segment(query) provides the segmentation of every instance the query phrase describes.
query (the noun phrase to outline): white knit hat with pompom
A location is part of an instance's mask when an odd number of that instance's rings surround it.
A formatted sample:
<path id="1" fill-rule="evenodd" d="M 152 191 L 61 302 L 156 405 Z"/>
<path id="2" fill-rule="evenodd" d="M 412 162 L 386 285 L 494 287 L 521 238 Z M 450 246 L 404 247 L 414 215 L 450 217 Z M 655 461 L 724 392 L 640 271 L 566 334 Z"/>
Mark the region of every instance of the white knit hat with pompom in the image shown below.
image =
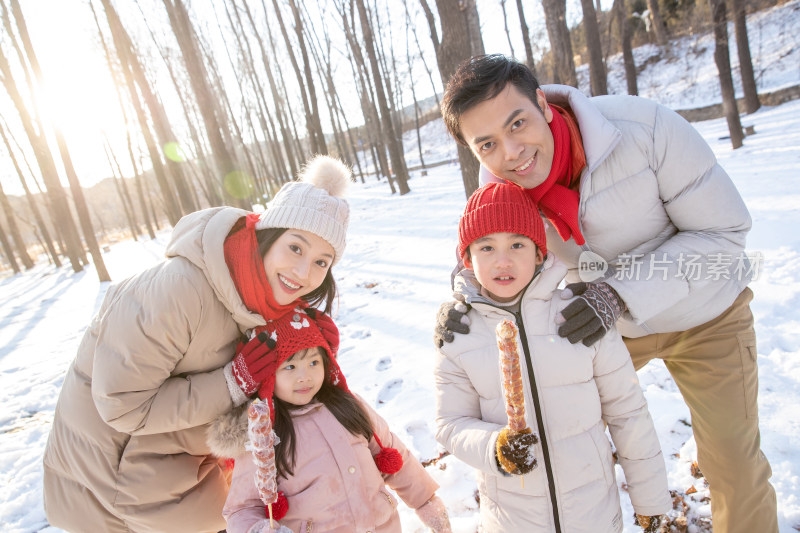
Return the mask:
<path id="1" fill-rule="evenodd" d="M 284 184 L 267 206 L 255 226 L 256 231 L 271 228 L 284 228 L 305 230 L 321 237 L 334 248 L 335 256 L 331 264 L 338 262 L 344 252 L 347 228 L 349 220 L 349 206 L 344 197 L 352 180 L 352 172 L 346 165 L 337 159 L 327 156 L 319 155 L 311 159 L 300 172 L 298 180 Z"/>

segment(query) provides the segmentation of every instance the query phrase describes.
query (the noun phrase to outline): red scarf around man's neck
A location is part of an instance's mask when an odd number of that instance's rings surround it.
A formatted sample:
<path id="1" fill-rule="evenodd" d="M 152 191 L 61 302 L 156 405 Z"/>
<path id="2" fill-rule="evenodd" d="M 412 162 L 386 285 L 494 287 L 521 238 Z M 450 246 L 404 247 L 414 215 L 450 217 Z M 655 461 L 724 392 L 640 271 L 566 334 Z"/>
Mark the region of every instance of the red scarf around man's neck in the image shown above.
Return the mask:
<path id="1" fill-rule="evenodd" d="M 551 170 L 546 180 L 537 187 L 526 190 L 556 229 L 562 240 L 566 241 L 572 236 L 578 245 L 584 244 L 585 240 L 579 229 L 578 217 L 579 203 L 579 192 L 570 188 L 571 183 L 579 174 L 585 164 L 585 157 L 578 127 L 567 111 L 550 103 L 553 117 L 549 125 L 554 139 L 554 150 Z"/>
<path id="2" fill-rule="evenodd" d="M 267 321 L 282 317 L 292 310 L 302 300 L 296 300 L 288 305 L 281 305 L 275 299 L 267 278 L 263 263 L 263 258 L 259 253 L 255 230 L 255 225 L 259 218 L 258 214 L 250 214 L 239 219 L 234 226 L 224 242 L 224 256 L 231 277 L 244 305 L 252 312 L 260 314 Z M 264 326 L 256 328 L 256 334 L 262 330 Z"/>

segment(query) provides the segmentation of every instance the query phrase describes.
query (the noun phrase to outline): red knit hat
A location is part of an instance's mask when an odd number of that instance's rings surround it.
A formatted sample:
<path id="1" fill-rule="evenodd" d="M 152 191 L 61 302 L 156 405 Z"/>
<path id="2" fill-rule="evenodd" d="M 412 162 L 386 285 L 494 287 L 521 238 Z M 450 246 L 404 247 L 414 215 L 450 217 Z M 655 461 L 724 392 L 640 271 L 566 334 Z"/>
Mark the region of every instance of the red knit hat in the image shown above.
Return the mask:
<path id="1" fill-rule="evenodd" d="M 329 316 L 310 308 L 302 309 L 298 307 L 281 318 L 267 323 L 265 332 L 275 343 L 275 347 L 265 356 L 273 358 L 268 365 L 270 371 L 259 388 L 258 395 L 269 404 L 271 418 L 274 423 L 273 394 L 277 369 L 294 354 L 305 349 L 320 347 L 326 351 L 329 361 L 329 377 L 331 384 L 349 392 L 346 381 L 335 358 L 336 354 L 332 346 L 338 351 L 339 337 L 338 329 Z"/>
<path id="2" fill-rule="evenodd" d="M 294 354 L 301 350 L 317 347 L 323 348 L 329 356 L 329 378 L 330 383 L 352 395 L 335 357 L 339 344 L 339 332 L 335 324 L 329 316 L 312 308 L 303 309 L 298 308 L 281 318 L 267 323 L 266 332 L 276 343 L 273 349 L 266 355 L 275 357 L 269 364 L 272 368 L 259 389 L 258 396 L 269 404 L 271 420 L 274 424 L 274 412 L 273 397 L 275 381 L 275 374 L 279 366 Z M 383 446 L 376 433 L 372 435 L 381 450 L 374 458 L 378 469 L 385 474 L 395 474 L 403 465 L 402 457 L 396 449 Z"/>
<path id="3" fill-rule="evenodd" d="M 459 224 L 459 255 L 463 259 L 467 249 L 472 242 L 489 234 L 505 232 L 528 236 L 546 256 L 547 252 L 544 225 L 537 206 L 530 197 L 522 188 L 514 184 L 492 182 L 476 190 L 469 198 Z"/>

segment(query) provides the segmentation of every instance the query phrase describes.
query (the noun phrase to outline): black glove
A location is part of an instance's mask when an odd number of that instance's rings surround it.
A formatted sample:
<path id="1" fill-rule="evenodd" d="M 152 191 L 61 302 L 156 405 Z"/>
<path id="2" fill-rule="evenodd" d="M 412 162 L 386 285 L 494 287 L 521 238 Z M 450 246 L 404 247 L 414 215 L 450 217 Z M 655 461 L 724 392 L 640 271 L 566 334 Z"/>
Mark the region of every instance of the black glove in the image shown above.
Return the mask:
<path id="1" fill-rule="evenodd" d="M 434 334 L 434 343 L 437 348 L 441 348 L 444 342 L 451 343 L 454 339 L 453 333 L 469 334 L 470 319 L 466 316 L 472 306 L 460 300 L 443 303 L 440 307 L 437 316 Z"/>
<path id="2" fill-rule="evenodd" d="M 582 341 L 584 345 L 590 346 L 605 335 L 607 331 L 613 327 L 619 317 L 627 308 L 615 290 L 605 282 L 593 283 L 580 282 L 567 285 L 562 294 L 562 298 L 567 299 L 577 295 L 581 295 L 561 311 L 560 318 L 559 336 L 565 337 L 573 344 Z"/>
<path id="3" fill-rule="evenodd" d="M 531 432 L 530 428 L 526 428 L 519 432 L 513 431 L 506 426 L 499 434 L 496 444 L 496 455 L 498 463 L 502 469 L 510 474 L 520 475 L 530 473 L 537 465 L 537 460 L 534 455 L 533 450 L 534 446 L 538 443 L 538 437 Z"/>
<path id="4" fill-rule="evenodd" d="M 659 532 L 662 516 L 648 516 L 640 515 L 636 514 L 636 524 L 643 528 L 644 533 L 657 533 Z"/>

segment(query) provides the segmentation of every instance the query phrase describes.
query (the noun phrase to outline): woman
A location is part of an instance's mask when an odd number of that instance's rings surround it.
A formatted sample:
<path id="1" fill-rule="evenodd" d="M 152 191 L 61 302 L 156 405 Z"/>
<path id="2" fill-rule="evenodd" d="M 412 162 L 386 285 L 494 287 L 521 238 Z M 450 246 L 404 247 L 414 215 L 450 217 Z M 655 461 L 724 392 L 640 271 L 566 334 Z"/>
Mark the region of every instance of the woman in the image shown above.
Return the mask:
<path id="1" fill-rule="evenodd" d="M 211 455 L 206 442 L 207 427 L 216 417 L 245 402 L 260 386 L 259 363 L 268 349 L 259 333 L 269 321 L 279 318 L 299 306 L 331 304 L 336 292 L 331 269 L 343 252 L 350 207 L 342 197 L 352 174 L 340 161 L 318 156 L 306 166 L 299 181 L 285 184 L 260 216 L 230 207 L 211 208 L 188 215 L 177 223 L 166 251 L 166 261 L 110 288 L 98 313 L 87 330 L 62 388 L 44 458 L 44 504 L 50 525 L 72 531 L 128 531 L 215 532 L 225 528 L 222 510 L 230 482 L 223 461 Z"/>

